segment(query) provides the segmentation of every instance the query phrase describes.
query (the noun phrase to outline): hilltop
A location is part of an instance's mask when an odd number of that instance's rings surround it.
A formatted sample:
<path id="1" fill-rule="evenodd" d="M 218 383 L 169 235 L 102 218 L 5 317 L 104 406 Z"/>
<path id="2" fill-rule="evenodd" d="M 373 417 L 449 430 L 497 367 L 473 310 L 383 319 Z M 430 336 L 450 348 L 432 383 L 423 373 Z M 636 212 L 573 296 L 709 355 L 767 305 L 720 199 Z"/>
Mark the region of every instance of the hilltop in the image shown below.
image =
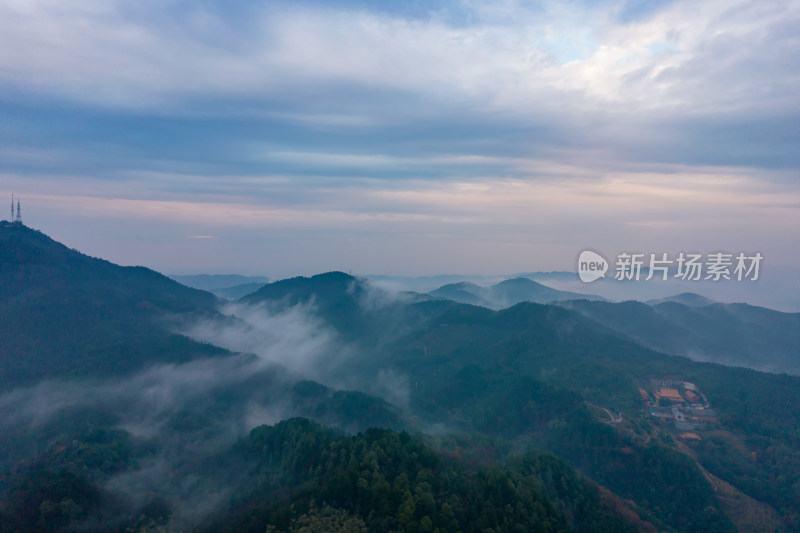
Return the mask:
<path id="1" fill-rule="evenodd" d="M 211 294 L 186 287 L 152 270 L 142 267 L 121 267 L 104 260 L 90 257 L 57 242 L 40 232 L 22 224 L 0 224 L 0 319 L 4 332 L 0 339 L 0 385 L 9 386 L 35 382 L 44 378 L 67 375 L 104 375 L 118 374 L 142 368 L 151 361 L 180 361 L 223 353 L 220 349 L 197 343 L 183 336 L 172 333 L 173 321 L 178 317 L 214 312 L 217 299 Z"/>

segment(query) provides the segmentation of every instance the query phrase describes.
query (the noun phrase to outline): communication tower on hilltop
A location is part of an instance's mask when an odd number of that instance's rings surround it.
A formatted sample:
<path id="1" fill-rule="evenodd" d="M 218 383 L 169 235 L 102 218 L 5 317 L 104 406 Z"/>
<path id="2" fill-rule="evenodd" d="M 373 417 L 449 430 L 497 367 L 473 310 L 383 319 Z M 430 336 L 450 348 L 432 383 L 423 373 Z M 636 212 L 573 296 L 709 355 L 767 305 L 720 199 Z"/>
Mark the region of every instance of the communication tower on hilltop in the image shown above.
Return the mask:
<path id="1" fill-rule="evenodd" d="M 22 224 L 21 213 L 21 207 L 19 198 L 17 198 L 16 207 L 15 206 L 14 197 L 12 193 L 11 206 L 11 217 L 10 222 L 17 224 Z"/>

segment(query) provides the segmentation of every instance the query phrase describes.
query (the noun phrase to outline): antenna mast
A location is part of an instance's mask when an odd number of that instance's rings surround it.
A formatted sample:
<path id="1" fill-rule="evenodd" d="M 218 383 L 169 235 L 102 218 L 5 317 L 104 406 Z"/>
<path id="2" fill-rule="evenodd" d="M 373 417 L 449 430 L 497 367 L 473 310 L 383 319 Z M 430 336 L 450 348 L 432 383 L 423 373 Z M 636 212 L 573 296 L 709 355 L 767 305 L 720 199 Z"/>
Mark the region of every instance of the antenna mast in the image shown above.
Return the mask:
<path id="1" fill-rule="evenodd" d="M 16 219 L 15 222 L 19 224 L 22 224 L 21 213 L 20 201 L 18 197 L 17 199 Z"/>
<path id="2" fill-rule="evenodd" d="M 11 218 L 8 220 L 13 223 L 15 219 L 14 201 L 14 197 L 12 192 L 11 207 Z"/>

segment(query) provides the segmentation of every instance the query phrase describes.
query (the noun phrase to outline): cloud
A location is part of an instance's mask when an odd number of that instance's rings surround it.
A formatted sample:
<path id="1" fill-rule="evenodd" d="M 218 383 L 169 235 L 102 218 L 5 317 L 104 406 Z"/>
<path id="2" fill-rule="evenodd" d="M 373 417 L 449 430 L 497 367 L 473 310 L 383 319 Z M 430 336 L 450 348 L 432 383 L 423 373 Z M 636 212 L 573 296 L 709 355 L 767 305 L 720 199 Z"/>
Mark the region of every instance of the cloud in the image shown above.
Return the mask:
<path id="1" fill-rule="evenodd" d="M 343 362 L 340 358 L 347 351 L 339 344 L 335 334 L 312 313 L 311 308 L 300 305 L 281 310 L 271 310 L 266 303 L 258 305 L 231 303 L 223 307 L 221 312 L 231 318 L 223 322 L 217 319 L 203 320 L 191 325 L 185 332 L 189 337 L 202 342 L 208 342 L 235 352 L 255 354 L 263 364 L 277 364 L 287 369 L 299 379 L 311 379 L 324 383 L 330 384 L 326 377 L 330 375 L 332 367 Z"/>
<path id="2" fill-rule="evenodd" d="M 375 7 L 365 2 L 240 4 L 142 3 L 34 0 L 0 5 L 0 108 L 8 117 L 0 126 L 3 189 L 20 193 L 33 204 L 25 216 L 57 229 L 83 250 L 124 262 L 187 272 L 214 251 L 211 263 L 231 258 L 222 268 L 280 269 L 273 276 L 338 268 L 385 272 L 414 267 L 416 273 L 460 270 L 464 264 L 487 274 L 531 269 L 523 254 L 564 258 L 539 267 L 561 269 L 584 244 L 584 232 L 597 228 L 597 238 L 667 239 L 658 229 L 702 222 L 706 238 L 725 239 L 737 213 L 750 218 L 742 233 L 772 242 L 777 219 L 754 206 L 774 204 L 792 220 L 796 209 L 800 103 L 797 30 L 800 25 L 799 2 L 545 2 L 440 2 L 430 7 Z M 147 250 L 145 242 L 173 245 L 190 264 Z M 93 229 L 88 240 L 86 226 L 99 218 L 109 223 Z M 259 255 L 261 239 L 277 253 Z M 716 176 L 717 186 L 705 187 L 705 176 Z M 214 235 L 217 239 L 186 239 L 186 235 Z M 298 242 L 314 243 L 320 258 Z"/>
<path id="3" fill-rule="evenodd" d="M 782 229 L 800 217 L 800 197 L 790 171 L 757 171 L 745 168 L 683 165 L 617 164 L 601 157 L 586 163 L 566 162 L 516 158 L 507 164 L 527 169 L 533 177 L 515 178 L 481 177 L 391 180 L 359 178 L 314 178 L 287 180 L 280 177 L 251 177 L 235 183 L 220 183 L 223 194 L 214 194 L 217 186 L 211 182 L 207 193 L 163 193 L 154 198 L 141 190 L 139 198 L 117 198 L 119 184 L 85 185 L 82 195 L 74 195 L 52 178 L 52 194 L 28 193 L 23 196 L 27 222 L 44 229 L 62 219 L 87 228 L 67 238 L 52 234 L 70 246 L 124 264 L 147 264 L 165 272 L 242 270 L 277 277 L 340 270 L 362 273 L 435 274 L 444 272 L 505 274 L 522 271 L 571 269 L 575 252 L 588 246 L 616 249 L 638 248 L 761 249 L 785 265 L 798 258 Z M 126 235 L 136 228 L 136 241 L 115 252 L 121 232 Z M 26 179 L 6 189 L 8 196 L 25 188 Z M 214 235 L 213 239 L 185 238 L 189 235 Z M 107 242 L 99 238 L 107 232 Z"/>
<path id="4" fill-rule="evenodd" d="M 173 133 L 220 141 L 205 132 L 225 119 L 254 124 L 282 141 L 268 154 L 271 164 L 304 158 L 307 165 L 330 169 L 367 167 L 384 176 L 404 145 L 439 156 L 498 156 L 488 141 L 505 130 L 530 140 L 527 146 L 567 146 L 607 151 L 611 156 L 644 157 L 653 162 L 691 151 L 683 136 L 693 133 L 691 122 L 701 120 L 711 136 L 712 126 L 755 121 L 765 127 L 799 111 L 796 31 L 800 17 L 797 2 L 639 2 L 606 2 L 598 5 L 545 2 L 531 8 L 515 1 L 498 4 L 455 2 L 433 9 L 424 17 L 403 15 L 403 11 L 371 10 L 360 4 L 339 3 L 328 7 L 310 3 L 239 7 L 230 14 L 215 4 L 136 4 L 88 1 L 65 3 L 38 0 L 26 3 L 10 2 L 0 8 L 0 83 L 8 89 L 9 98 L 28 104 L 33 96 L 65 98 L 91 108 L 132 110 L 157 116 L 179 117 L 201 127 Z M 706 163 L 736 155 L 736 148 L 715 148 Z M 756 166 L 764 165 L 775 152 L 746 159 Z M 38 148 L 20 145 L 15 156 L 18 160 Z M 214 165 L 236 165 L 234 158 L 226 157 Z M 769 145 L 757 136 L 741 140 Z M 151 157 L 156 144 L 144 144 Z M 234 125 L 233 135 L 242 135 L 243 129 Z"/>
<path id="5" fill-rule="evenodd" d="M 272 8 L 251 6 L 245 14 L 227 15 L 216 7 L 84 1 L 67 3 L 43 1 L 5 3 L 2 16 L 4 84 L 35 88 L 90 102 L 139 107 L 187 101 L 199 96 L 290 101 L 302 97 L 305 111 L 319 115 L 318 105 L 337 101 L 350 88 L 417 94 L 437 102 L 461 102 L 477 108 L 513 110 L 517 113 L 546 109 L 553 105 L 539 96 L 584 108 L 601 103 L 623 102 L 628 110 L 683 107 L 701 98 L 706 112 L 733 105 L 728 95 L 735 95 L 740 107 L 754 105 L 754 97 L 773 90 L 796 105 L 797 99 L 790 90 L 798 71 L 792 60 L 798 50 L 793 36 L 799 14 L 795 2 L 705 2 L 701 7 L 692 2 L 650 3 L 608 3 L 595 7 L 547 2 L 532 10 L 521 5 L 453 4 L 473 20 L 461 26 L 433 11 L 428 18 L 407 18 L 397 14 L 340 5 L 331 9 L 299 3 Z M 576 46 L 585 48 L 578 58 L 563 63 L 559 58 Z M 651 48 L 656 43 L 668 43 L 672 52 L 653 55 Z M 630 17 L 631 9 L 650 16 Z M 319 97 L 312 101 L 305 99 L 314 92 Z"/>
<path id="6" fill-rule="evenodd" d="M 111 491 L 111 499 L 117 507 L 115 520 L 132 515 L 147 502 L 157 498 L 167 501 L 173 512 L 171 526 L 183 528 L 198 524 L 228 498 L 245 472 L 236 465 L 227 464 L 224 475 L 215 468 L 205 469 L 205 479 L 198 479 L 196 464 L 213 464 L 216 454 L 228 449 L 259 421 L 249 416 L 247 399 L 236 396 L 246 390 L 251 403 L 280 412 L 282 419 L 291 415 L 290 406 L 280 398 L 289 383 L 280 369 L 268 367 L 246 357 L 237 356 L 177 365 L 155 366 L 134 377 L 105 381 L 44 381 L 31 388 L 14 390 L 0 396 L 0 428 L 7 437 L 0 460 L 3 465 L 13 465 L 45 453 L 51 446 L 60 445 L 62 450 L 93 429 L 108 427 L 123 429 L 131 434 L 136 446 L 147 450 L 130 468 L 101 477 L 104 490 Z M 185 420 L 189 421 L 185 428 L 180 425 Z"/>
<path id="7" fill-rule="evenodd" d="M 347 353 L 330 330 L 313 315 L 308 307 L 296 306 L 273 312 L 264 306 L 229 304 L 223 309 L 231 314 L 225 319 L 201 320 L 185 325 L 185 333 L 202 342 L 211 342 L 242 355 L 198 360 L 178 365 L 157 365 L 131 377 L 102 381 L 45 381 L 33 387 L 15 389 L 0 396 L 0 427 L 5 429 L 25 425 L 35 428 L 51 422 L 62 413 L 98 406 L 118 416 L 119 424 L 137 435 L 150 436 L 159 433 L 174 414 L 183 410 L 201 409 L 216 402 L 215 393 L 232 387 L 243 392 L 260 382 L 266 387 L 256 387 L 257 393 L 248 392 L 243 405 L 280 412 L 279 392 L 298 379 L 314 379 L 330 383 L 328 376 L 335 363 L 334 359 Z M 231 413 L 224 435 L 235 438 L 251 428 L 245 421 L 250 416 L 247 412 Z"/>
<path id="8" fill-rule="evenodd" d="M 266 305 L 231 304 L 224 307 L 225 319 L 202 320 L 185 326 L 185 332 L 197 340 L 210 342 L 242 354 L 201 360 L 178 365 L 156 365 L 136 375 L 110 380 L 44 381 L 32 387 L 15 389 L 0 395 L 0 467 L 34 459 L 56 444 L 62 452 L 93 429 L 108 427 L 125 429 L 145 451 L 129 468 L 99 478 L 114 500 L 128 509 L 117 513 L 121 516 L 130 515 L 156 496 L 168 502 L 173 512 L 169 527 L 190 529 L 226 504 L 247 471 L 243 466 L 226 461 L 219 464 L 219 454 L 229 452 L 234 444 L 256 425 L 275 423 L 293 416 L 314 416 L 316 412 L 292 398 L 292 387 L 297 381 L 310 379 L 333 385 L 344 382 L 342 376 L 358 374 L 346 368 L 351 362 L 352 349 L 340 342 L 334 332 L 313 315 L 312 306 L 304 305 L 274 309 Z M 408 381 L 395 371 L 379 370 L 375 378 L 359 382 L 366 391 L 377 392 L 407 408 Z M 359 425 L 354 419 L 343 421 L 330 409 L 322 423 Z"/>

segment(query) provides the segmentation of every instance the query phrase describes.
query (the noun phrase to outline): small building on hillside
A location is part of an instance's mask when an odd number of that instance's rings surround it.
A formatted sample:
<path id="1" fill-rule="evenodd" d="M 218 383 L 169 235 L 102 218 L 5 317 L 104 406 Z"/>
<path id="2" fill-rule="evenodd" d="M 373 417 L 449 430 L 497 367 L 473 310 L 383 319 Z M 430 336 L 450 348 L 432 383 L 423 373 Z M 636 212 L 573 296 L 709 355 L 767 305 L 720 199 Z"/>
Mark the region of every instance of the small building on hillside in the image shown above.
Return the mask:
<path id="1" fill-rule="evenodd" d="M 689 390 L 685 390 L 684 394 L 689 403 L 693 404 L 698 405 L 701 403 L 700 398 L 693 392 Z"/>
<path id="2" fill-rule="evenodd" d="M 663 387 L 654 391 L 654 395 L 657 400 L 666 399 L 676 403 L 684 403 L 684 398 L 680 394 L 677 389 L 671 388 Z"/>

